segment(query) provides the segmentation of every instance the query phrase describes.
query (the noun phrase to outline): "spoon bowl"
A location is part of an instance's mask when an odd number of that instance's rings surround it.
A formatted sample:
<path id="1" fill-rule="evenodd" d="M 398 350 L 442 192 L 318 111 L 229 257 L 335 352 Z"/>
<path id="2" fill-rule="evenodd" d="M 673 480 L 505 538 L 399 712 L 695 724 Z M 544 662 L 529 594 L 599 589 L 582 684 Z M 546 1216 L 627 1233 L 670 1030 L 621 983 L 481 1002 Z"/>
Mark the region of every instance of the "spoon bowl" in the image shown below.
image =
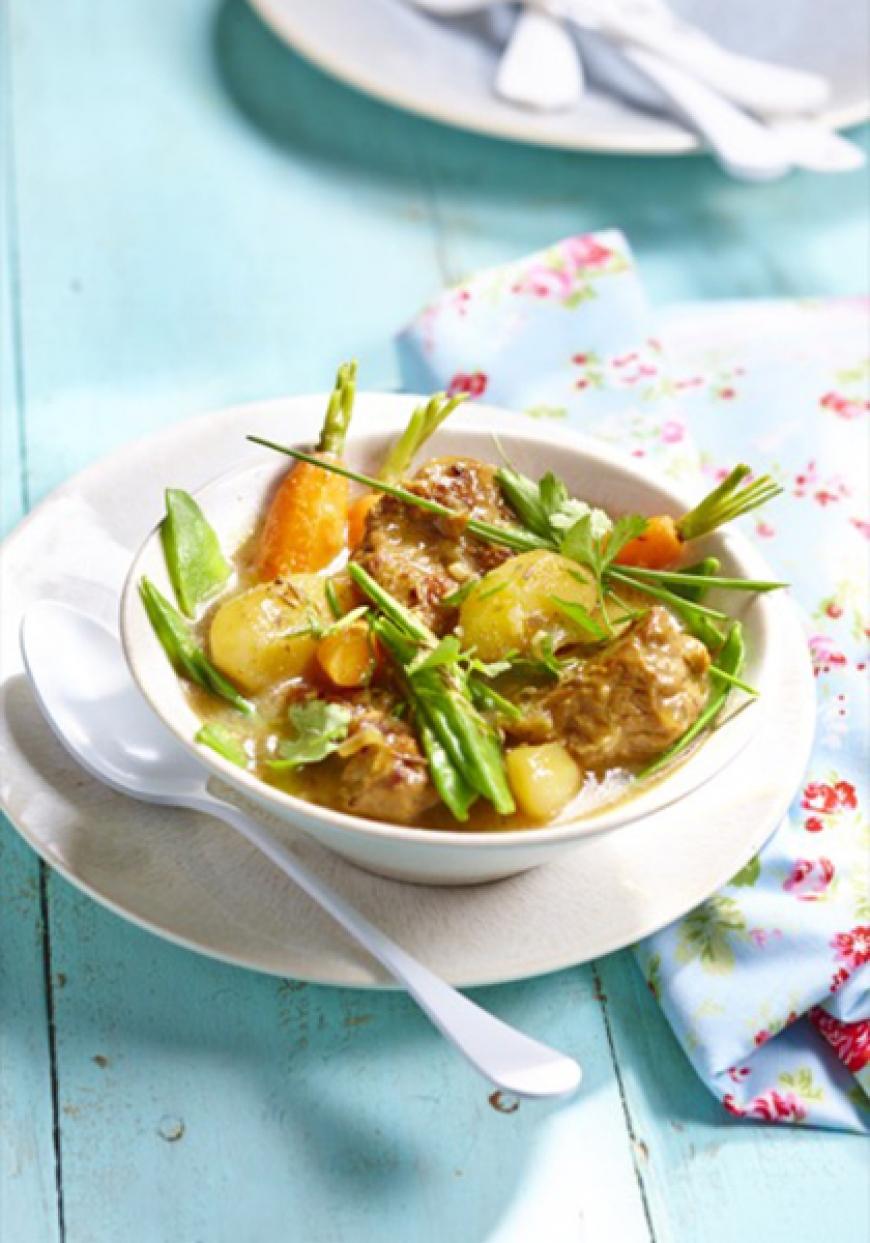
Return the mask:
<path id="1" fill-rule="evenodd" d="M 26 670 L 43 714 L 63 745 L 91 775 L 120 792 L 144 801 L 171 805 L 179 795 L 191 794 L 203 786 L 203 771 L 192 756 L 182 750 L 133 686 L 119 641 L 106 627 L 72 608 L 44 601 L 30 609 L 22 622 L 22 649 Z"/>

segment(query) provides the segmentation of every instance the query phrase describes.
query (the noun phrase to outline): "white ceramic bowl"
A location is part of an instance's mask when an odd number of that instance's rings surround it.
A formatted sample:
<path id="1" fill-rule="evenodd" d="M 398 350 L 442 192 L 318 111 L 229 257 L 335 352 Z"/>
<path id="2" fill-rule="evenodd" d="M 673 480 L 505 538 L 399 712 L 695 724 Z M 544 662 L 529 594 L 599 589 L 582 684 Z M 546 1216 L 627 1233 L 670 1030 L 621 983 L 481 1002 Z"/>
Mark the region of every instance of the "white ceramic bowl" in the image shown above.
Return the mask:
<path id="1" fill-rule="evenodd" d="M 634 796 L 576 819 L 536 829 L 506 832 L 434 831 L 373 821 L 312 804 L 270 786 L 193 741 L 200 723 L 149 624 L 136 587 L 142 575 L 148 575 L 165 594 L 172 595 L 157 528 L 148 535 L 130 569 L 121 603 L 121 635 L 133 678 L 157 714 L 203 765 L 274 816 L 308 832 L 322 844 L 372 872 L 430 884 L 474 883 L 504 877 L 552 860 L 589 834 L 611 831 L 662 808 L 708 781 L 750 742 L 761 714 L 751 705 L 711 732 L 684 763 Z M 571 493 L 612 512 L 683 513 L 693 501 L 596 442 L 549 427 L 540 429 L 505 412 L 479 407 L 456 416 L 434 437 L 424 455 L 462 454 L 495 460 L 494 432 L 515 466 L 535 478 L 552 468 L 565 480 Z M 240 443 L 240 467 L 199 489 L 197 498 L 227 552 L 236 549 L 253 531 L 267 494 L 290 464 L 288 458 Z M 731 592 L 727 609 L 743 621 L 747 646 L 746 679 L 765 695 L 780 677 L 779 647 L 775 640 L 776 618 L 784 604 L 776 593 L 758 596 Z M 351 466 L 372 473 L 418 398 L 389 397 L 390 413 L 377 420 L 378 430 L 350 436 L 345 457 Z M 724 574 L 769 579 L 773 574 L 751 544 L 737 533 L 714 534 L 698 546 L 699 555 L 711 552 L 721 559 Z M 357 399 L 370 410 L 379 397 L 373 394 Z M 322 410 L 326 399 L 314 398 Z"/>

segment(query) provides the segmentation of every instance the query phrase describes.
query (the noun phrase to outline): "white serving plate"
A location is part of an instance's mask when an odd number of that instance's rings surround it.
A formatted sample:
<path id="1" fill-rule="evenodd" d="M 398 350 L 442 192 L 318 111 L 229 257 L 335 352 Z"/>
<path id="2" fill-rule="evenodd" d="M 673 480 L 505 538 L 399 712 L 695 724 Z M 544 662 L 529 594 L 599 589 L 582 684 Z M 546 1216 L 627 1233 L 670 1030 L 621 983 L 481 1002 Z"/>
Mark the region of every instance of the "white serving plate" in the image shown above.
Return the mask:
<path id="1" fill-rule="evenodd" d="M 174 942 L 220 959 L 274 974 L 339 985 L 383 987 L 384 975 L 318 909 L 228 829 L 202 816 L 133 803 L 83 775 L 49 732 L 25 681 L 16 641 L 21 616 L 30 602 L 43 598 L 63 599 L 115 624 L 120 589 L 141 536 L 161 515 L 166 481 L 193 490 L 238 462 L 238 438 L 249 431 L 274 438 L 301 439 L 315 435 L 323 408 L 302 397 L 232 408 L 191 420 L 111 455 L 57 489 L 15 530 L 2 547 L 0 735 L 4 757 L 0 798 L 14 825 L 37 852 L 72 883 L 118 914 Z M 581 842 L 560 861 L 493 885 L 456 888 L 413 886 L 367 874 L 283 824 L 278 830 L 311 866 L 416 956 L 456 985 L 484 984 L 524 978 L 573 965 L 620 948 L 675 919 L 726 881 L 756 851 L 780 821 L 805 770 L 814 724 L 814 690 L 802 631 L 792 608 L 785 603 L 781 636 L 782 680 L 764 702 L 754 742 L 718 779 L 655 816 Z M 358 432 L 383 414 L 399 411 L 402 398 L 384 397 L 375 411 L 363 401 L 354 418 Z M 516 430 L 529 429 L 529 420 L 516 416 Z"/>
<path id="2" fill-rule="evenodd" d="M 556 824 L 512 832 L 432 831 L 369 820 L 312 804 L 265 783 L 193 740 L 201 724 L 148 621 L 137 586 L 145 574 L 171 599 L 173 595 L 158 530 L 152 530 L 132 564 L 121 602 L 121 633 L 128 664 L 142 694 L 183 745 L 209 769 L 275 817 L 305 831 L 346 858 L 381 875 L 428 884 L 466 884 L 499 879 L 559 858 L 590 834 L 616 831 L 625 824 L 654 814 L 710 780 L 750 742 L 761 720 L 757 702 L 750 702 L 702 741 L 686 761 L 633 796 L 576 819 L 568 810 Z M 479 409 L 454 416 L 428 444 L 423 456 L 458 455 L 492 460 L 499 454 L 492 436 L 518 469 L 534 479 L 555 468 L 568 486 L 569 492 L 611 512 L 683 513 L 692 502 L 610 449 L 586 438 L 536 424 L 519 433 L 513 415 L 487 407 L 485 431 Z M 266 449 L 254 448 L 252 463 L 234 468 L 195 494 L 226 552 L 239 548 L 256 529 L 268 497 L 291 461 Z M 787 604 L 780 593 L 756 596 L 731 592 L 724 605 L 743 622 L 747 648 L 746 679 L 766 697 L 781 680 L 781 654 L 777 637 Z M 376 416 L 375 431 L 363 432 L 353 424 L 344 455 L 349 466 L 373 474 L 421 397 L 392 397 L 393 411 Z M 723 575 L 772 579 L 772 572 L 751 544 L 740 535 L 719 532 L 696 546 L 699 557 L 711 552 L 721 560 Z M 383 411 L 383 394 L 360 393 L 357 408 Z M 239 436 L 238 455 L 251 458 L 252 448 Z M 327 397 L 311 399 L 312 411 L 323 411 Z"/>
<path id="3" fill-rule="evenodd" d="M 253 8 L 282 40 L 329 74 L 388 103 L 453 126 L 511 140 L 568 149 L 644 154 L 677 154 L 701 150 L 696 136 L 674 120 L 637 110 L 611 96 L 589 91 L 572 110 L 542 113 L 517 108 L 499 99 L 491 89 L 498 57 L 497 46 L 480 35 L 481 17 L 469 18 L 466 31 L 432 18 L 397 0 L 250 0 Z M 834 129 L 865 121 L 870 111 L 866 51 L 870 34 L 867 5 L 857 0 L 768 0 L 762 7 L 754 0 L 672 0 L 672 7 L 737 52 L 820 73 L 831 83 L 831 97 L 818 119 Z"/>

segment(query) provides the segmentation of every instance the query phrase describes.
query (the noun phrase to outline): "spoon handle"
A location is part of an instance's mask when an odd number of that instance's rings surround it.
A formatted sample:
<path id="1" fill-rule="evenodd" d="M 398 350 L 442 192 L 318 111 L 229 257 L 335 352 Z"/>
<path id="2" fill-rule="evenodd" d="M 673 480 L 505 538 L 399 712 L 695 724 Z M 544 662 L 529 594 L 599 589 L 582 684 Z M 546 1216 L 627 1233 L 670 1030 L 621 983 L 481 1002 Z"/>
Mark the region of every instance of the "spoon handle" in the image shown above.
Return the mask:
<path id="1" fill-rule="evenodd" d="M 210 793 L 190 800 L 191 807 L 215 816 L 235 829 L 330 915 L 359 944 L 370 953 L 413 998 L 441 1033 L 459 1049 L 477 1070 L 498 1087 L 513 1094 L 528 1097 L 553 1097 L 571 1094 L 579 1084 L 582 1070 L 574 1060 L 520 1033 L 469 1000 L 404 951 L 303 864 L 257 822 L 231 804 Z"/>
<path id="2" fill-rule="evenodd" d="M 745 113 L 697 79 L 653 52 L 626 44 L 621 50 L 628 61 L 659 88 L 677 112 L 705 138 L 712 153 L 726 171 L 741 179 L 755 181 L 773 180 L 786 174 L 792 168 L 789 154 L 784 143 L 773 130 Z"/>

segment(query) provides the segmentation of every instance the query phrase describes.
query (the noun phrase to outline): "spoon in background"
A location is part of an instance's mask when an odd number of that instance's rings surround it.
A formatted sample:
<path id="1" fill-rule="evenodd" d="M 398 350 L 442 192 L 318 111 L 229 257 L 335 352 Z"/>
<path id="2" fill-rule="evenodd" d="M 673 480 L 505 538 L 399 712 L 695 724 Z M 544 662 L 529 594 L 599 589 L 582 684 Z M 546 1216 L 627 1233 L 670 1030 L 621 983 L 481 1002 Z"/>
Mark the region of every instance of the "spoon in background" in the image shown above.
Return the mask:
<path id="1" fill-rule="evenodd" d="M 131 681 L 117 637 L 101 623 L 64 604 L 43 601 L 29 608 L 21 627 L 21 644 L 26 670 L 42 713 L 62 744 L 89 774 L 121 793 L 146 802 L 191 809 L 218 818 L 238 832 L 315 901 L 409 993 L 443 1035 L 457 1047 L 478 1071 L 500 1089 L 521 1097 L 544 1098 L 572 1094 L 580 1083 L 581 1069 L 574 1060 L 522 1034 L 480 1008 L 411 957 L 314 874 L 260 824 L 209 788 L 208 774 L 171 735 L 146 704 Z"/>
<path id="2" fill-rule="evenodd" d="M 665 57 L 740 106 L 764 116 L 813 112 L 823 105 L 830 90 L 826 81 L 817 74 L 767 62 L 728 50 L 697 27 L 677 17 L 663 0 L 523 0 L 522 8 L 541 11 L 557 20 L 565 20 L 620 43 L 628 42 Z M 505 0 L 404 0 L 408 5 L 435 16 L 448 19 L 505 6 Z"/>
<path id="3" fill-rule="evenodd" d="M 583 83 L 572 80 L 582 69 L 573 33 L 562 20 L 574 26 L 588 67 L 600 85 L 638 106 L 671 112 L 703 138 L 714 157 L 729 174 L 741 180 L 766 181 L 784 176 L 793 167 L 826 173 L 850 172 L 864 165 L 865 157 L 859 146 L 796 112 L 818 106 L 824 99 L 828 86 L 816 75 L 761 62 L 729 52 L 695 28 L 680 21 L 659 0 L 549 0 L 527 0 L 498 66 L 495 91 L 510 102 L 543 111 L 567 109 L 579 99 Z M 446 18 L 500 5 L 501 0 L 407 0 L 412 6 Z M 767 117 L 759 121 L 751 112 Z"/>
<path id="4" fill-rule="evenodd" d="M 761 149 L 778 163 L 818 172 L 833 173 L 854 171 L 865 163 L 864 153 L 856 144 L 809 118 L 784 116 L 760 122 L 663 57 L 648 49 L 614 42 L 596 33 L 578 29 L 576 33 L 592 82 L 636 106 L 657 111 L 673 111 L 687 124 L 697 129 L 714 146 L 711 136 L 705 131 L 712 119 L 716 125 L 717 154 L 724 140 L 724 164 L 730 172 L 735 155 L 741 165 L 747 157 L 755 158 Z M 734 148 L 740 135 L 749 135 L 751 146 Z"/>
<path id="5" fill-rule="evenodd" d="M 520 11 L 498 64 L 494 85 L 497 95 L 518 106 L 541 111 L 561 111 L 574 106 L 581 97 L 584 87 L 584 75 L 578 46 L 570 30 L 559 20 L 541 8 L 524 6 Z"/>

